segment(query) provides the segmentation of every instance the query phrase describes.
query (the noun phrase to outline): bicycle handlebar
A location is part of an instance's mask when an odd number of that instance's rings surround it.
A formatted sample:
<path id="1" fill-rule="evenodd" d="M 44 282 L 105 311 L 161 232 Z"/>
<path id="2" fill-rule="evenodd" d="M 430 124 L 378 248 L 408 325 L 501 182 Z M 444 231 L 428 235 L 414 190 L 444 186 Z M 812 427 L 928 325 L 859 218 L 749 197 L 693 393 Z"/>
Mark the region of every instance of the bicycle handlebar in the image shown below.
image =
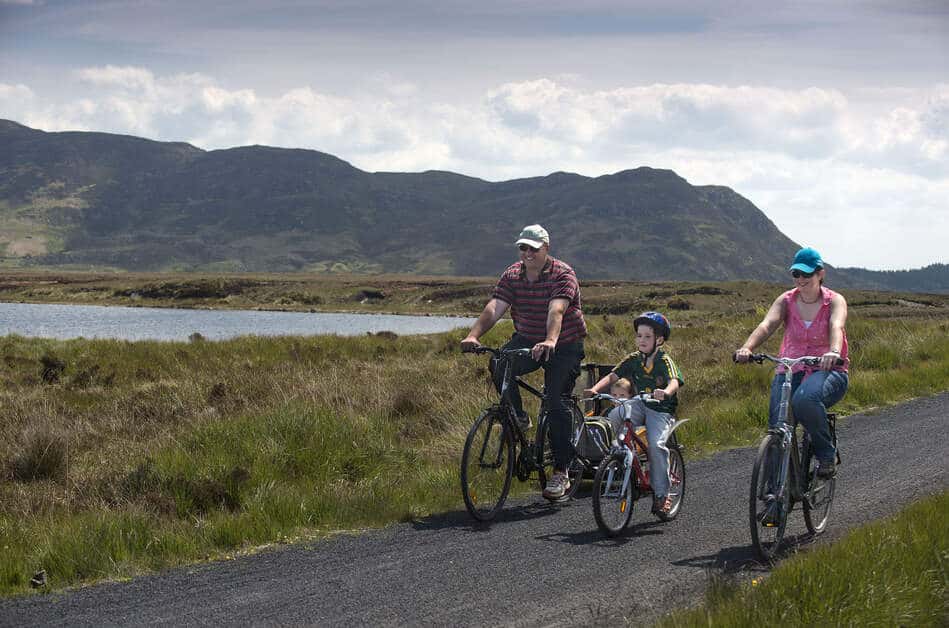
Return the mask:
<path id="1" fill-rule="evenodd" d="M 478 346 L 470 349 L 462 349 L 462 353 L 468 353 L 479 354 L 490 353 L 499 359 L 502 355 L 515 356 L 527 356 L 531 355 L 531 348 L 505 349 L 498 348 L 497 349 L 483 345 Z"/>
<path id="2" fill-rule="evenodd" d="M 823 358 L 819 356 L 803 356 L 796 358 L 778 357 L 763 353 L 749 355 L 749 362 L 753 361 L 758 364 L 762 364 L 765 360 L 788 367 L 791 367 L 797 364 L 803 364 L 807 366 L 818 366 Z M 834 364 L 840 366 L 845 365 L 847 361 L 842 358 L 838 357 Z M 736 352 L 732 357 L 734 362 L 738 363 Z"/>
<path id="3" fill-rule="evenodd" d="M 645 403 L 659 404 L 660 400 L 654 398 L 648 393 L 639 393 L 629 398 L 618 398 L 612 395 L 605 393 L 597 393 L 587 399 L 592 400 L 607 400 L 618 406 L 625 402 L 635 399 L 639 399 Z"/>

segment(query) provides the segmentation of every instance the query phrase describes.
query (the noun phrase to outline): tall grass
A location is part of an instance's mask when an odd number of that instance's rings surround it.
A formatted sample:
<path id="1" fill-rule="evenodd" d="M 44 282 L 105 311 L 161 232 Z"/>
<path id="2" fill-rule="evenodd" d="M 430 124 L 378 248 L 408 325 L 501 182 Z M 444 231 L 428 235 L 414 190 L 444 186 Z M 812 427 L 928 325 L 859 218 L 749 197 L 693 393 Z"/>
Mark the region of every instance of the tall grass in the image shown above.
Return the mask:
<path id="1" fill-rule="evenodd" d="M 31 574 L 44 568 L 53 588 L 105 578 L 116 578 L 290 539 L 379 525 L 461 507 L 456 471 L 465 434 L 479 409 L 494 398 L 484 357 L 458 354 L 461 331 L 442 335 L 284 338 L 245 337 L 222 342 L 173 343 L 0 338 L 0 594 L 25 593 Z M 762 367 L 732 365 L 729 356 L 758 321 L 755 311 L 740 318 L 692 313 L 676 329 L 669 349 L 686 375 L 679 414 L 694 419 L 681 434 L 693 452 L 749 443 L 763 432 L 770 370 Z M 853 361 L 851 392 L 840 406 L 846 412 L 946 389 L 949 378 L 949 331 L 942 319 L 858 320 L 849 326 Z M 631 347 L 628 317 L 591 316 L 587 360 L 616 363 Z M 483 340 L 498 345 L 511 333 L 505 322 Z"/>
<path id="2" fill-rule="evenodd" d="M 677 612 L 665 618 L 657 625 L 672 628 L 719 626 L 762 626 L 779 624 L 783 626 L 945 626 L 949 613 L 949 518 L 949 491 L 912 505 L 892 519 L 867 525 L 852 532 L 841 541 L 791 558 L 781 563 L 767 579 L 742 582 L 720 582 L 711 589 L 703 608 Z"/>

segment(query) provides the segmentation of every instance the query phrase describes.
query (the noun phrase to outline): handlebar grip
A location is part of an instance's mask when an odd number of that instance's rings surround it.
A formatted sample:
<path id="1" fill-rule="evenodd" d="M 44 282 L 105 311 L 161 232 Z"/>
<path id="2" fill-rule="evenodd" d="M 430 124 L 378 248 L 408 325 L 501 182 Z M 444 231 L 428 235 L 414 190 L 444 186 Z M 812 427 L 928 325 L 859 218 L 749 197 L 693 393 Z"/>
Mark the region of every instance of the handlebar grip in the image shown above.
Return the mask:
<path id="1" fill-rule="evenodd" d="M 764 361 L 766 355 L 753 353 L 747 357 L 749 358 L 746 363 L 754 362 L 760 364 Z M 736 350 L 732 355 L 733 363 L 743 363 L 738 361 L 738 353 Z"/>

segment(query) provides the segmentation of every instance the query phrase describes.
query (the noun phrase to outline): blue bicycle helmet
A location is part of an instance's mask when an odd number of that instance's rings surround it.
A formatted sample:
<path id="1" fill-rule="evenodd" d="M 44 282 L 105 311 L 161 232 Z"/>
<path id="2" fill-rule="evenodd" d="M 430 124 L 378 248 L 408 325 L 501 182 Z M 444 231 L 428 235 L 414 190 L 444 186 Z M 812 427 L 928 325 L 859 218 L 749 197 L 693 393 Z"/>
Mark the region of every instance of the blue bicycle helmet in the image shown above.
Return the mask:
<path id="1" fill-rule="evenodd" d="M 671 334 L 671 325 L 665 316 L 658 312 L 652 311 L 646 311 L 635 318 L 633 322 L 634 330 L 641 324 L 646 324 L 652 326 L 658 336 L 662 335 L 666 341 Z"/>

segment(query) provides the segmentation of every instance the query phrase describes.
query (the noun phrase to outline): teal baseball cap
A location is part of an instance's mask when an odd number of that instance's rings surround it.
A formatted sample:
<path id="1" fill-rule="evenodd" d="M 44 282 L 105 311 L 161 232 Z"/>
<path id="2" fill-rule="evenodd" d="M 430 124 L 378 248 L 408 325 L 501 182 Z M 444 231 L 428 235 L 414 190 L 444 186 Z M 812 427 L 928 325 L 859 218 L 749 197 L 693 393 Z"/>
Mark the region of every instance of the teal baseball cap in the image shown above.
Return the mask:
<path id="1" fill-rule="evenodd" d="M 793 262 L 788 270 L 798 270 L 807 273 L 812 273 L 824 266 L 821 256 L 818 251 L 810 247 L 806 247 L 801 249 L 795 254 Z"/>

